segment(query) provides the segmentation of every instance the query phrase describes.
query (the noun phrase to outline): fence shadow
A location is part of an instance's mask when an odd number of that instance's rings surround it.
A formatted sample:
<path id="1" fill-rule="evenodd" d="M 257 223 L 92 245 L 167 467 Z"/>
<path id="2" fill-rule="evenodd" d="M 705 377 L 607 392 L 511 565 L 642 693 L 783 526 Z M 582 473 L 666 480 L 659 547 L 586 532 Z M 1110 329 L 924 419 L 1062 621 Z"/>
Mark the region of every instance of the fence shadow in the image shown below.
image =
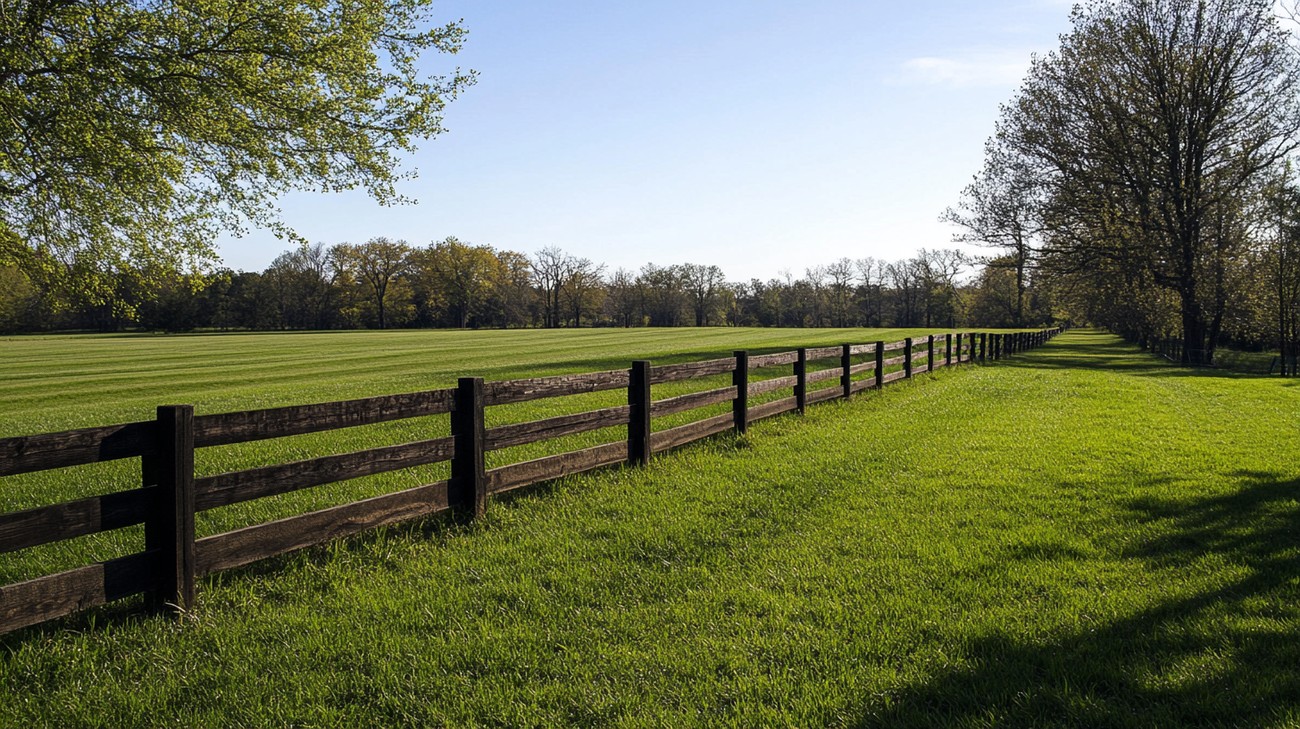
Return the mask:
<path id="1" fill-rule="evenodd" d="M 1122 549 L 1123 556 L 1149 564 L 1157 581 L 1163 568 L 1194 572 L 1200 560 L 1233 565 L 1233 578 L 1209 588 L 1168 600 L 1104 626 L 1080 630 L 1046 643 L 995 634 L 968 643 L 961 649 L 974 668 L 952 671 L 894 695 L 891 707 L 878 712 L 866 704 L 855 726 L 1177 726 L 1192 725 L 1263 726 L 1300 715 L 1300 611 L 1294 607 L 1300 597 L 1300 480 L 1267 473 L 1241 472 L 1224 476 L 1244 484 L 1232 494 L 1193 501 L 1142 499 L 1130 503 L 1133 526 L 1157 527 L 1158 537 Z"/>

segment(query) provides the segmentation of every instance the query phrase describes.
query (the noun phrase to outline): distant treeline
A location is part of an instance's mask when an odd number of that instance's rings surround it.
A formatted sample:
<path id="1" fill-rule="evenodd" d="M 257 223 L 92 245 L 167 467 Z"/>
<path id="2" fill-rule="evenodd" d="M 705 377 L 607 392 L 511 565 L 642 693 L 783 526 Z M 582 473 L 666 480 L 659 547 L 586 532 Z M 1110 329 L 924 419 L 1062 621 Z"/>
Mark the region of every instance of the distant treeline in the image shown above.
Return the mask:
<path id="1" fill-rule="evenodd" d="M 123 274 L 111 292 L 92 303 L 59 300 L 16 269 L 0 269 L 0 331 L 88 330 L 263 330 L 385 328 L 485 328 L 618 326 L 766 326 L 796 327 L 851 326 L 1011 326 L 1044 324 L 1054 319 L 1047 296 L 1030 288 L 1027 306 L 1018 306 L 1015 273 L 1004 258 L 977 263 L 957 250 L 922 250 L 912 258 L 891 263 L 873 258 L 844 259 L 767 280 L 729 281 L 719 266 L 686 263 L 662 266 L 649 263 L 637 271 L 615 269 L 549 246 L 531 255 L 448 239 L 423 247 L 377 237 L 363 244 L 307 245 L 282 253 L 262 272 L 220 270 L 203 276 L 174 274 L 160 279 Z"/>

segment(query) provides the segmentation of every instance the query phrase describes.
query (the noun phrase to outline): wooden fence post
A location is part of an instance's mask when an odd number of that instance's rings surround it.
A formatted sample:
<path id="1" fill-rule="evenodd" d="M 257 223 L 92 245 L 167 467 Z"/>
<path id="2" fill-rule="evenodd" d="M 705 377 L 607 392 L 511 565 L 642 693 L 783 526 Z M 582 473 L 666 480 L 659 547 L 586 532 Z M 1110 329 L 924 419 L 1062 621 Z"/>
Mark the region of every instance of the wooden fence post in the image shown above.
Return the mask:
<path id="1" fill-rule="evenodd" d="M 905 339 L 904 352 L 904 365 L 905 379 L 910 379 L 912 376 L 912 357 L 913 341 L 910 337 Z"/>
<path id="2" fill-rule="evenodd" d="M 630 417 L 628 431 L 628 461 L 630 465 L 644 465 L 649 462 L 651 455 L 651 390 L 650 375 L 651 365 L 650 361 L 639 360 L 632 363 L 629 382 L 628 401 L 630 408 Z"/>
<path id="3" fill-rule="evenodd" d="M 950 332 L 945 335 L 945 366 L 950 366 L 953 362 L 953 333 Z M 958 349 L 958 358 L 960 361 L 960 352 Z"/>
<path id="4" fill-rule="evenodd" d="M 956 346 L 957 360 L 958 364 L 962 364 L 962 353 L 965 340 L 963 333 L 956 333 Z M 966 361 L 970 361 L 969 355 Z"/>
<path id="5" fill-rule="evenodd" d="M 927 372 L 931 374 L 934 370 L 934 343 L 935 339 L 934 335 L 929 335 L 927 342 Z"/>
<path id="6" fill-rule="evenodd" d="M 484 386 L 482 377 L 461 377 L 458 381 L 455 397 L 455 406 L 451 416 L 451 422 L 454 445 L 448 493 L 450 505 L 468 518 L 479 518 L 485 514 L 487 500 L 485 414 Z"/>
<path id="7" fill-rule="evenodd" d="M 736 360 L 735 370 L 733 372 L 733 381 L 736 391 L 733 401 L 733 420 L 734 428 L 737 433 L 743 434 L 747 432 L 748 408 L 748 351 L 735 351 L 734 356 Z"/>
<path id="8" fill-rule="evenodd" d="M 794 373 L 796 378 L 796 384 L 794 390 L 797 406 L 797 410 L 800 415 L 805 415 L 807 395 L 807 350 L 804 348 L 799 348 L 797 354 Z"/>
<path id="9" fill-rule="evenodd" d="M 852 347 L 848 344 L 842 345 L 841 361 L 842 373 L 841 377 L 842 395 L 845 399 L 850 398 L 852 390 L 852 375 L 851 371 L 852 363 Z"/>
<path id="10" fill-rule="evenodd" d="M 883 365 L 885 349 L 885 341 L 876 341 L 875 348 L 875 385 L 876 389 L 883 389 L 884 383 L 884 365 Z"/>
<path id="11" fill-rule="evenodd" d="M 985 363 L 987 361 L 988 349 L 988 341 L 989 335 L 986 331 L 979 334 L 979 345 L 980 353 L 979 360 L 981 364 Z"/>
<path id="12" fill-rule="evenodd" d="M 156 509 L 153 517 L 146 522 L 145 533 L 146 550 L 156 552 L 158 556 L 158 581 L 148 600 L 152 608 L 183 612 L 193 608 L 195 601 L 195 561 L 194 554 L 195 532 L 194 453 L 193 407 L 189 405 L 159 406 L 156 413 L 157 435 L 157 455 L 142 467 L 146 478 L 156 483 Z"/>

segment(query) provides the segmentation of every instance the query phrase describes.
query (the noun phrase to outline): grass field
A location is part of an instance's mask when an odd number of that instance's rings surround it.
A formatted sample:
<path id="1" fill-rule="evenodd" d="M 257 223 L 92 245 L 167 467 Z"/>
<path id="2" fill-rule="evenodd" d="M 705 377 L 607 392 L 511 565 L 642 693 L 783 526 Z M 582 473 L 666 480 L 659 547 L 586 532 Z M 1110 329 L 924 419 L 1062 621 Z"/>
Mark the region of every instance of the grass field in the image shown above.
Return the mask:
<path id="1" fill-rule="evenodd" d="M 1300 726 L 1300 392 L 1295 382 L 1176 368 L 1096 332 L 1071 332 L 1039 350 L 996 365 L 945 371 L 860 398 L 757 424 L 744 439 L 724 437 L 655 459 L 647 469 L 619 469 L 571 479 L 490 506 L 488 519 L 468 527 L 439 522 L 369 535 L 204 581 L 198 610 L 181 622 L 109 610 L 0 638 L 0 725 L 303 726 L 399 725 L 1288 726 Z M 276 403 L 370 394 L 361 377 L 321 397 L 294 397 L 287 373 Z M 442 385 L 435 377 L 378 391 Z M 747 346 L 728 342 L 701 346 L 701 353 Z M 608 368 L 583 359 L 571 371 Z"/>

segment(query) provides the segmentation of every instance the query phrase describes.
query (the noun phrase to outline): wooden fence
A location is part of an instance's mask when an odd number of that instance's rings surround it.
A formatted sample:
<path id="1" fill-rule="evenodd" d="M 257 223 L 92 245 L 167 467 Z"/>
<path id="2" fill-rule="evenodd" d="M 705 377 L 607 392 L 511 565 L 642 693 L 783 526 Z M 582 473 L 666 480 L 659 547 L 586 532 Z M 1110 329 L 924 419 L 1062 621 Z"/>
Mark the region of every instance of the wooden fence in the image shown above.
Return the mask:
<path id="1" fill-rule="evenodd" d="M 751 356 L 742 350 L 722 359 L 656 366 L 647 361 L 633 361 L 631 369 L 497 382 L 462 377 L 455 388 L 326 403 L 197 416 L 189 405 L 159 406 L 155 420 L 53 433 L 0 439 L 0 477 L 121 459 L 139 458 L 142 487 L 0 515 L 0 554 L 143 524 L 143 551 L 0 588 L 0 634 L 142 593 L 152 608 L 184 612 L 194 606 L 196 581 L 204 576 L 382 526 L 451 511 L 473 518 L 483 513 L 489 496 L 615 463 L 644 464 L 656 453 L 731 429 L 744 433 L 750 423 L 826 400 L 845 397 L 948 365 L 998 359 L 1044 344 L 1060 330 L 1015 333 L 960 333 L 899 341 L 811 348 Z M 450 415 L 451 436 L 196 478 L 195 450 L 440 414 Z M 292 491 L 450 460 L 449 479 L 196 540 L 194 519 L 199 512 Z M 485 427 L 485 408 L 552 397 L 626 389 L 627 405 L 490 428 Z M 627 439 L 487 470 L 486 452 L 625 424 Z M 657 400 L 651 396 L 654 384 L 731 374 L 730 386 Z M 732 412 L 655 432 L 652 419 L 730 401 Z M 750 382 L 751 370 L 789 365 L 790 375 Z M 790 396 L 751 406 L 749 396 L 785 390 Z M 809 369 L 808 362 L 839 360 L 828 369 Z M 814 389 L 812 384 L 834 378 L 839 386 Z"/>

